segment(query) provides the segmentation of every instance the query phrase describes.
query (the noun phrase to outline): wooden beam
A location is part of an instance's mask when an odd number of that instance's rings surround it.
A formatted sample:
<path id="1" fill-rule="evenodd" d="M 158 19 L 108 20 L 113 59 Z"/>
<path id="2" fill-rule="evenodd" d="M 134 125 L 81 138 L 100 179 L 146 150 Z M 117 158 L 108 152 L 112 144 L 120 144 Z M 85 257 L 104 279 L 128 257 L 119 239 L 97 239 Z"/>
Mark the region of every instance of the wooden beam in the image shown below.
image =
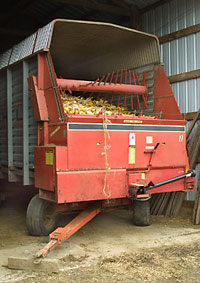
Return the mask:
<path id="1" fill-rule="evenodd" d="M 92 19 L 92 17 L 98 14 L 98 11 L 95 11 L 94 10 L 90 11 L 89 13 L 87 13 L 79 18 L 79 20 L 88 20 Z"/>
<path id="2" fill-rule="evenodd" d="M 200 141 L 199 137 L 200 133 L 199 126 L 197 132 L 197 142 L 195 142 L 194 147 L 191 153 L 190 164 L 191 169 L 195 169 L 199 156 L 200 148 Z"/>
<path id="3" fill-rule="evenodd" d="M 0 33 L 3 34 L 7 35 L 8 36 L 12 35 L 16 35 L 20 37 L 25 37 L 31 34 L 31 31 L 18 29 L 12 28 L 13 29 L 9 28 L 1 28 L 0 26 Z"/>
<path id="4" fill-rule="evenodd" d="M 49 11 L 48 15 L 47 16 L 43 18 L 44 17 L 38 17 L 37 11 L 33 11 L 30 16 L 30 17 L 32 21 L 33 22 L 37 23 L 37 26 L 34 27 L 37 28 L 41 27 L 45 25 L 51 21 L 57 18 L 60 18 L 59 13 L 64 11 L 62 10 L 67 6 L 63 4 L 60 4 L 56 9 L 54 8 L 53 10 Z M 65 16 L 61 17 L 64 18 L 65 18 Z"/>
<path id="5" fill-rule="evenodd" d="M 23 2 L 23 0 L 19 1 L 15 1 L 11 4 L 13 5 L 10 5 L 10 9 L 6 10 L 8 11 L 3 11 L 3 13 L 1 13 L 0 22 L 2 22 L 2 23 L 10 16 L 12 16 L 21 9 L 22 9 L 23 5 L 24 0 Z"/>
<path id="6" fill-rule="evenodd" d="M 193 213 L 193 224 L 197 225 L 200 224 L 200 173 L 199 173 L 197 185 L 197 189 L 195 199 L 195 201 Z"/>
<path id="7" fill-rule="evenodd" d="M 199 117 L 200 113 L 200 109 L 199 109 L 194 118 L 187 132 L 186 138 L 187 140 L 195 124 Z"/>
<path id="8" fill-rule="evenodd" d="M 159 38 L 160 44 L 172 41 L 173 40 L 179 39 L 179 38 L 187 36 L 195 33 L 200 32 L 200 24 L 196 24 L 196 25 L 191 26 L 180 30 L 169 34 L 167 34 Z"/>
<path id="9" fill-rule="evenodd" d="M 117 5 L 126 9 L 128 8 L 129 10 L 130 6 L 131 5 L 126 2 L 127 1 L 122 0 L 112 0 L 110 1 Z"/>
<path id="10" fill-rule="evenodd" d="M 20 0 L 22 1 L 14 1 L 15 5 L 10 5 L 12 9 L 11 9 L 7 12 L 2 15 L 1 15 L 0 19 L 0 23 L 5 23 L 6 21 L 10 21 L 9 22 L 13 19 L 17 18 L 18 17 L 22 14 L 24 14 L 29 7 L 34 4 L 37 0 L 32 0 L 26 1 Z"/>
<path id="11" fill-rule="evenodd" d="M 88 0 L 56 0 L 57 3 L 60 3 L 68 5 L 73 5 L 77 6 L 86 7 L 95 10 L 102 11 L 104 12 L 117 14 L 122 15 L 129 15 L 129 9 L 124 7 L 120 7 L 108 4 L 104 4 L 96 2 L 92 2 Z"/>
<path id="12" fill-rule="evenodd" d="M 179 74 L 171 76 L 168 76 L 168 79 L 170 83 L 180 82 L 183 81 L 193 79 L 195 79 L 200 77 L 200 69 L 192 71 Z"/>
<path id="13" fill-rule="evenodd" d="M 190 167 L 191 169 L 195 169 L 196 164 L 199 156 L 200 146 L 200 138 L 199 140 L 200 132 L 200 124 L 199 122 L 197 126 L 194 130 L 190 139 L 188 140 L 187 141 L 187 148 L 189 157 L 189 161 Z"/>
<path id="14" fill-rule="evenodd" d="M 117 19 L 116 20 L 114 23 L 114 24 L 123 26 L 131 28 L 129 27 L 131 27 L 130 24 L 130 17 L 124 16 L 122 16 Z"/>
<path id="15" fill-rule="evenodd" d="M 131 28 L 138 29 L 139 29 L 140 25 L 139 18 L 140 20 L 139 13 L 138 9 L 136 5 L 131 5 L 130 8 L 130 24 Z"/>
<path id="16" fill-rule="evenodd" d="M 198 112 L 190 112 L 186 113 L 183 113 L 182 115 L 185 120 L 190 121 L 194 119 L 197 113 Z M 197 120 L 199 120 L 200 118 L 200 114 L 198 118 Z"/>
<path id="17" fill-rule="evenodd" d="M 172 1 L 170 0 L 160 0 L 156 2 L 141 9 L 140 8 L 140 13 L 143 14 L 160 6 L 164 5 L 166 3 Z"/>

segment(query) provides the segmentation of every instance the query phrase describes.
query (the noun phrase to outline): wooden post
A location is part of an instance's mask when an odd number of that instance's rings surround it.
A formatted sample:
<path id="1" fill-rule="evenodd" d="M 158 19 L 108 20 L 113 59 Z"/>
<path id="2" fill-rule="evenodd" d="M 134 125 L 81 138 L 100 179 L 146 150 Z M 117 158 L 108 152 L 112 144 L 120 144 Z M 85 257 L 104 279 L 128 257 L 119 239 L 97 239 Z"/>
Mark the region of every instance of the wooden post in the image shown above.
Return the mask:
<path id="1" fill-rule="evenodd" d="M 196 224 L 194 225 L 200 224 L 200 173 L 199 173 L 197 185 L 197 189 L 195 199 L 195 201 L 193 213 L 193 224 Z"/>
<path id="2" fill-rule="evenodd" d="M 192 122 L 187 132 L 186 138 L 187 140 L 195 124 L 199 117 L 200 113 L 200 109 L 199 109 Z"/>
<path id="3" fill-rule="evenodd" d="M 131 5 L 130 8 L 130 24 L 131 28 L 138 29 L 140 29 L 139 14 L 137 6 L 133 5 Z"/>

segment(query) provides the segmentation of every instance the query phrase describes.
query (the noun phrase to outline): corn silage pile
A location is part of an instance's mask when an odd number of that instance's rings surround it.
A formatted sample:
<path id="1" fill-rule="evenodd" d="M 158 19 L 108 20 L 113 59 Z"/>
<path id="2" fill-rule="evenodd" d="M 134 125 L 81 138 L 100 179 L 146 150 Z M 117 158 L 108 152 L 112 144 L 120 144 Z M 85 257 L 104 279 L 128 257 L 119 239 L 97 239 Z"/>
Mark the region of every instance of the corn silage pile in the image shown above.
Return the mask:
<path id="1" fill-rule="evenodd" d="M 78 96 L 68 95 L 70 94 L 65 94 L 61 96 L 65 113 L 73 115 L 74 114 L 91 115 L 95 115 L 102 114 L 108 116 L 114 115 L 133 116 L 127 109 L 122 106 L 118 106 L 112 105 L 107 101 L 102 99 L 96 100 L 94 98 L 90 98 L 90 97 L 86 98 Z"/>

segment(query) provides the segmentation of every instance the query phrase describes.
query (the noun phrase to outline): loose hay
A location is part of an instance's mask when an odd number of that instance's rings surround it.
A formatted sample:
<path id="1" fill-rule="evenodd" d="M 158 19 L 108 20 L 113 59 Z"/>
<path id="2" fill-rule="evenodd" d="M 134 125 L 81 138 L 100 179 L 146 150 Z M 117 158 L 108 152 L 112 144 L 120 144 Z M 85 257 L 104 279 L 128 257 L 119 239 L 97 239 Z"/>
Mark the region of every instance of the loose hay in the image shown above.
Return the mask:
<path id="1" fill-rule="evenodd" d="M 136 278 L 142 282 L 154 280 L 157 280 L 175 278 L 178 280 L 184 275 L 184 268 L 190 269 L 191 268 L 200 268 L 200 262 L 196 261 L 196 259 L 200 253 L 200 245 L 197 246 L 180 247 L 179 250 L 177 246 L 175 247 L 165 247 L 161 248 L 144 250 L 134 253 L 129 254 L 125 253 L 120 256 L 111 258 L 103 259 L 99 262 L 102 271 L 112 273 L 118 276 L 124 276 L 128 275 L 128 277 Z"/>

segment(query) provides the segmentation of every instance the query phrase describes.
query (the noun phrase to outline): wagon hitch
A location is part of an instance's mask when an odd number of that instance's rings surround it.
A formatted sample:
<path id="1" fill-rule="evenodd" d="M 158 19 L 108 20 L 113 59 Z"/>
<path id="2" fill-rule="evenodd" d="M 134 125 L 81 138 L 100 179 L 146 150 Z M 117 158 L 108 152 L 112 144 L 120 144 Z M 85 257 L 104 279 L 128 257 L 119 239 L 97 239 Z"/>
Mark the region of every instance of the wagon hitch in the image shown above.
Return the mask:
<path id="1" fill-rule="evenodd" d="M 36 259 L 35 263 L 37 263 L 37 259 L 46 257 L 50 251 L 51 251 L 60 244 L 68 239 L 82 227 L 86 224 L 97 215 L 101 212 L 101 211 L 100 207 L 96 206 L 98 207 L 91 206 L 84 210 L 69 223 L 64 227 L 59 227 L 49 235 L 49 243 L 43 248 L 36 253 L 35 258 Z"/>
<path id="2" fill-rule="evenodd" d="M 155 183 L 151 182 L 150 182 L 147 187 L 144 187 L 145 191 L 149 191 L 153 189 L 170 183 L 186 178 L 191 177 L 195 177 L 196 175 L 195 170 L 191 170 L 186 173 L 169 179 L 153 184 Z"/>
<path id="3" fill-rule="evenodd" d="M 174 182 L 185 178 L 191 177 L 195 177 L 196 173 L 195 174 L 195 170 L 191 170 L 186 173 L 169 179 L 156 183 L 155 184 L 151 181 L 147 186 L 140 184 L 135 184 L 129 185 L 129 191 L 131 200 L 132 199 L 137 199 L 148 198 L 150 195 L 152 189 Z M 191 189 L 193 188 L 193 184 L 189 184 Z"/>

